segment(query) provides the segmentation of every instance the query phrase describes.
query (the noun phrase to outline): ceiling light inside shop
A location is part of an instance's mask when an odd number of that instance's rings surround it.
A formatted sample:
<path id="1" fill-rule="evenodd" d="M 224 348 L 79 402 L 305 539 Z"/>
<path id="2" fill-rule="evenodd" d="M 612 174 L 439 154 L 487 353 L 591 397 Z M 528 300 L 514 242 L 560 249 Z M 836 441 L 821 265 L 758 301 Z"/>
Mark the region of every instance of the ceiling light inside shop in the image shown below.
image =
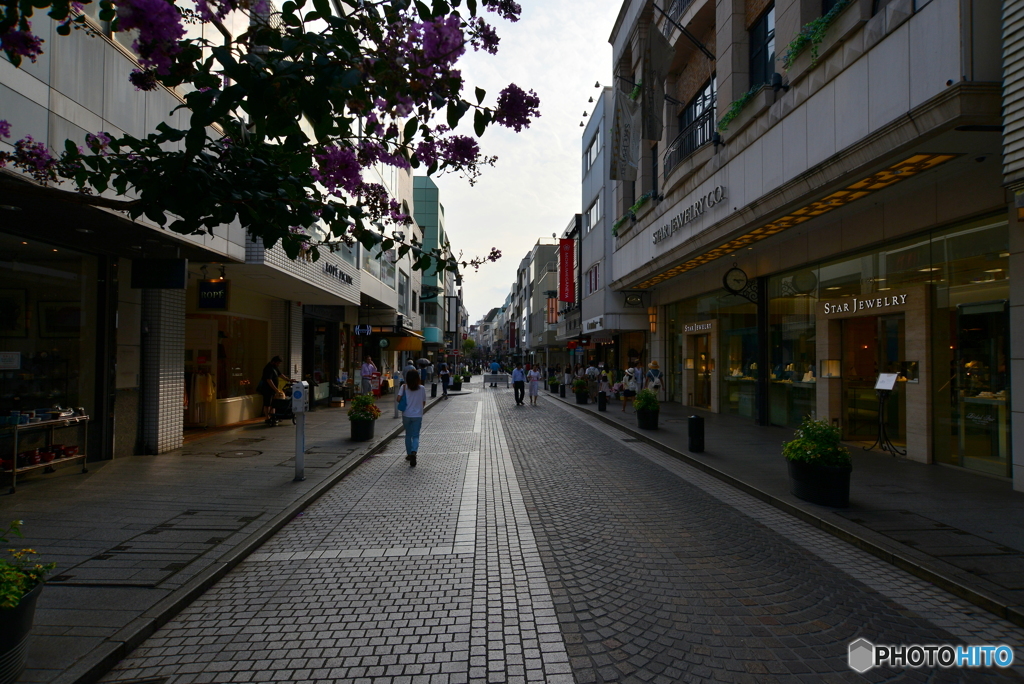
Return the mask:
<path id="1" fill-rule="evenodd" d="M 991 269 L 984 271 L 987 273 L 1000 273 L 1004 270 L 1000 268 L 995 268 L 997 269 Z"/>
<path id="2" fill-rule="evenodd" d="M 919 272 L 932 272 L 940 270 L 942 270 L 938 267 L 927 267 L 929 268 L 925 268 L 919 269 Z"/>
<path id="3" fill-rule="evenodd" d="M 1002 258 L 1005 258 L 1009 256 L 1009 252 L 1002 252 L 1004 253 L 1000 253 L 998 256 Z"/>
<path id="4" fill-rule="evenodd" d="M 878 288 L 878 291 L 887 291 L 891 289 L 892 288 L 886 287 L 882 287 L 884 288 Z"/>
<path id="5" fill-rule="evenodd" d="M 830 291 L 842 289 L 841 288 L 840 286 L 833 286 L 831 287 L 825 288 L 825 289 Z"/>
<path id="6" fill-rule="evenodd" d="M 913 155 L 902 161 L 867 177 L 775 220 L 644 281 L 637 285 L 635 289 L 648 289 L 680 274 L 732 254 L 737 250 L 824 214 L 946 162 L 958 156 L 951 154 L 935 154 L 924 153 Z"/>

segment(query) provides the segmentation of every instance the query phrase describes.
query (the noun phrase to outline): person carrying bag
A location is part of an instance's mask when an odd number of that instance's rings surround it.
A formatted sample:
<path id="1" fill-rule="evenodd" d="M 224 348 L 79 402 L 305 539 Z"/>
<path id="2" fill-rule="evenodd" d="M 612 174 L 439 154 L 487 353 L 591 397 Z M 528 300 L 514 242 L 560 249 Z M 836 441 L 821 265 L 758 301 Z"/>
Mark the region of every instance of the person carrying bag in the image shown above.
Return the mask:
<path id="1" fill-rule="evenodd" d="M 418 448 L 426 397 L 426 389 L 421 382 L 420 372 L 414 369 L 406 372 L 405 379 L 398 392 L 398 401 L 397 408 L 403 415 L 402 419 L 405 432 L 406 459 L 412 468 L 417 465 Z"/>

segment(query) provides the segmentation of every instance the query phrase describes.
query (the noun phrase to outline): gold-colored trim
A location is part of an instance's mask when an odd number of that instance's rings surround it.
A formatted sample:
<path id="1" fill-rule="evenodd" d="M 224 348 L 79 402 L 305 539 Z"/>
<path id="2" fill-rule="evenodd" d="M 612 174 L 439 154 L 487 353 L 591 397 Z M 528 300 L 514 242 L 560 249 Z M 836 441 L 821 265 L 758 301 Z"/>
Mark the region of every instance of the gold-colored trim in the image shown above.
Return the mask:
<path id="1" fill-rule="evenodd" d="M 729 255 L 744 247 L 836 209 L 955 158 L 955 154 L 927 154 L 921 153 L 910 157 L 786 215 L 650 278 L 637 285 L 633 289 L 648 289 L 680 274 Z"/>

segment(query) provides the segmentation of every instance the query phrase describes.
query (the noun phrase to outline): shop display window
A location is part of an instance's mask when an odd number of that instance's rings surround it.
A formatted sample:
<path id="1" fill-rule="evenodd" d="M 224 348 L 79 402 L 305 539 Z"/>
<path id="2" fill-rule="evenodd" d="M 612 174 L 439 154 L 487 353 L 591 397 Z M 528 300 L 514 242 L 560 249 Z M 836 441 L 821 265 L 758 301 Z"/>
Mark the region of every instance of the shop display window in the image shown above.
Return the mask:
<path id="1" fill-rule="evenodd" d="M 817 383 L 816 354 L 815 307 L 817 303 L 817 276 L 808 270 L 772 278 L 769 283 L 769 336 L 771 347 L 769 355 L 769 419 L 771 424 L 788 427 L 798 427 L 804 418 L 815 414 Z"/>
<path id="2" fill-rule="evenodd" d="M 263 368 L 269 360 L 269 322 L 260 319 L 218 314 L 189 314 L 186 318 L 186 346 L 185 355 L 186 389 L 192 401 L 202 401 L 200 396 L 190 396 L 198 392 L 205 396 L 207 400 L 236 398 L 258 393 L 258 386 Z M 199 386 L 202 391 L 192 389 L 197 386 L 192 381 L 195 375 L 207 376 Z M 211 392 L 207 383 L 212 377 L 214 385 Z"/>
<path id="3" fill-rule="evenodd" d="M 65 248 L 0 234 L 0 385 L 0 416 L 7 417 L 11 411 L 28 411 L 55 406 L 85 408 L 88 413 L 95 413 L 95 395 L 97 304 L 97 259 Z"/>

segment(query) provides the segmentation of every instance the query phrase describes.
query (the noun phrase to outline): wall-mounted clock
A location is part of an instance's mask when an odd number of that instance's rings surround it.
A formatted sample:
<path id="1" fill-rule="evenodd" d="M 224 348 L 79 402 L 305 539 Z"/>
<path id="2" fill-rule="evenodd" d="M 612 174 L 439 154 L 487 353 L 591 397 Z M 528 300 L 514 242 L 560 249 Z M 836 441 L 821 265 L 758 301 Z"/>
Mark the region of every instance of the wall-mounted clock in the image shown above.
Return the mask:
<path id="1" fill-rule="evenodd" d="M 744 290 L 748 284 L 748 275 L 741 269 L 735 266 L 726 272 L 723 278 L 723 284 L 726 290 L 734 294 L 738 294 Z"/>

